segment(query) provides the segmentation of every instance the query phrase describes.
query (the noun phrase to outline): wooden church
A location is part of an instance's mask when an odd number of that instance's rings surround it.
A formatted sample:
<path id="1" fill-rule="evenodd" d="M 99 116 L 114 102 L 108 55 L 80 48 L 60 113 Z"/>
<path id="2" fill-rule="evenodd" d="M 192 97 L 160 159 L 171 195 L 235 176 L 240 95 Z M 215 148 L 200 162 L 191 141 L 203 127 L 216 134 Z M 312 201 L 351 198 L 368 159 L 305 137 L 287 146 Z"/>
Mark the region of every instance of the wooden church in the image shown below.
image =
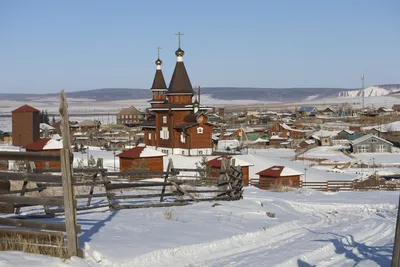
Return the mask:
<path id="1" fill-rule="evenodd" d="M 181 48 L 180 43 L 180 33 L 178 33 L 179 45 L 175 53 L 177 58 L 175 68 L 168 89 L 161 68 L 162 62 L 159 55 L 155 62 L 156 66 L 156 71 L 151 90 L 153 98 L 149 101 L 151 105 L 148 118 L 152 118 L 147 121 L 142 125 L 145 132 L 144 141 L 147 146 L 150 146 L 166 154 L 170 154 L 191 155 L 195 156 L 200 155 L 211 155 L 213 146 L 212 137 L 213 125 L 208 122 L 208 117 L 206 114 L 207 108 L 200 106 L 199 99 L 193 99 L 195 94 L 183 61 L 184 52 Z"/>

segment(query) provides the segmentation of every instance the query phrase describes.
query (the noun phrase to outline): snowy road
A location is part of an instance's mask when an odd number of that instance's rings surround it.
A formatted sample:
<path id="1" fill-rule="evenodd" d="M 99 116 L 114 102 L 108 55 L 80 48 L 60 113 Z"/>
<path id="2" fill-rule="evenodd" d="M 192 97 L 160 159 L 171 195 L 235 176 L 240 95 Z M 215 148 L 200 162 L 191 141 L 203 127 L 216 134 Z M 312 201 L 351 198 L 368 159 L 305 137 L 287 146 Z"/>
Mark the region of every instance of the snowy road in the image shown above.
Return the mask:
<path id="1" fill-rule="evenodd" d="M 41 266 L 70 266 L 137 267 L 182 266 L 201 267 L 278 266 L 282 267 L 297 266 L 390 266 L 399 192 L 356 192 L 324 193 L 312 191 L 298 191 L 286 193 L 275 193 L 246 187 L 244 200 L 219 203 L 223 205 L 213 208 L 209 202 L 171 209 L 159 208 L 113 212 L 87 212 L 77 215 L 84 230 L 79 239 L 86 255 L 85 259 L 75 259 L 65 262 L 47 257 L 11 252 L 0 252 L 0 266 Z M 173 220 L 167 220 L 164 215 L 166 209 L 173 213 Z M 266 212 L 275 213 L 275 218 L 267 217 Z"/>

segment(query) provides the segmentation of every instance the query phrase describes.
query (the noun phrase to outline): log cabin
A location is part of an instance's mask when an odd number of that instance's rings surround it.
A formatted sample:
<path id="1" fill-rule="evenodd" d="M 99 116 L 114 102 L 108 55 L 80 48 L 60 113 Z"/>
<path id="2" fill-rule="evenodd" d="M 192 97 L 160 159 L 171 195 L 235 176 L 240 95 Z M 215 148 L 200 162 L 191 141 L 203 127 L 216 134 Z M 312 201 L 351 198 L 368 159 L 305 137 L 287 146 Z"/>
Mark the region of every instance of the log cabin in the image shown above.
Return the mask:
<path id="1" fill-rule="evenodd" d="M 291 186 L 298 186 L 300 181 L 300 176 L 304 174 L 285 166 L 278 166 L 276 165 L 255 174 L 259 175 L 259 189 L 266 189 L 270 188 L 272 184 L 279 184 Z"/>
<path id="2" fill-rule="evenodd" d="M 213 146 L 212 135 L 214 125 L 209 122 L 206 113 L 210 108 L 200 106 L 200 95 L 193 102 L 194 91 L 192 86 L 183 61 L 184 51 L 179 47 L 175 53 L 177 57 L 176 65 L 168 88 L 167 88 L 161 67 L 162 63 L 159 57 L 156 61 L 156 72 L 151 89 L 152 95 L 149 111 L 155 118 L 147 121 L 141 126 L 144 130 L 144 143 L 149 146 L 166 154 L 170 154 L 191 155 L 195 156 L 200 155 L 211 155 Z"/>
<path id="3" fill-rule="evenodd" d="M 60 152 L 63 147 L 63 145 L 62 141 L 57 140 L 46 137 L 47 138 L 40 139 L 37 141 L 24 146 L 25 150 L 28 152 Z M 61 162 L 35 162 L 35 167 L 39 169 L 50 168 L 61 168 Z"/>
<path id="4" fill-rule="evenodd" d="M 164 167 L 163 158 L 165 154 L 161 152 L 146 146 L 136 146 L 132 148 L 121 153 L 115 156 L 120 158 L 119 163 L 120 161 L 120 172 L 131 172 L 137 169 L 141 169 L 142 171 L 155 172 L 164 172 Z"/>
<path id="5" fill-rule="evenodd" d="M 222 163 L 222 159 L 226 158 L 227 159 L 231 159 L 234 157 L 228 156 L 221 156 L 219 157 L 218 157 L 208 161 L 207 163 L 209 175 L 212 178 L 218 178 L 220 175 Z M 241 167 L 243 174 L 243 179 L 242 177 L 243 182 L 243 186 L 248 186 L 249 184 L 249 167 L 254 165 L 245 161 L 234 158 L 235 160 L 235 164 L 241 166 Z"/>

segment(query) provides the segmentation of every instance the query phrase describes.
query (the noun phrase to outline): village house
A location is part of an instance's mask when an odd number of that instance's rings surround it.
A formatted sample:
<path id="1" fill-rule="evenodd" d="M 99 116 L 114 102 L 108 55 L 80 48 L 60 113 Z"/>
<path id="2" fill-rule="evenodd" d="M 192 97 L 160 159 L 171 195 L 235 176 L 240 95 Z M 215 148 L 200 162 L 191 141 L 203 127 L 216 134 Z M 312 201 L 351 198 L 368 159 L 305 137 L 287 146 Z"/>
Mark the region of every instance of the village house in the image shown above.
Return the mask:
<path id="1" fill-rule="evenodd" d="M 392 110 L 397 113 L 400 113 L 400 104 L 395 104 L 392 106 Z"/>
<path id="2" fill-rule="evenodd" d="M 337 115 L 337 111 L 336 113 L 331 107 L 327 107 L 327 108 L 320 110 L 318 110 L 318 115 L 330 117 L 333 117 Z"/>
<path id="3" fill-rule="evenodd" d="M 136 170 L 150 172 L 164 172 L 164 165 L 163 158 L 165 154 L 161 152 L 146 146 L 136 146 L 132 148 L 121 153 L 115 156 L 119 157 L 120 167 L 120 172 L 132 172 Z"/>
<path id="4" fill-rule="evenodd" d="M 167 88 L 161 68 L 162 62 L 159 57 L 156 61 L 156 72 L 151 89 L 152 95 L 152 99 L 149 101 L 151 105 L 150 111 L 155 113 L 155 120 L 149 120 L 141 126 L 144 130 L 144 143 L 166 154 L 197 155 L 211 155 L 213 147 L 212 134 L 214 125 L 208 122 L 208 117 L 206 114 L 209 108 L 201 107 L 199 101 L 199 97 L 193 101 L 194 91 L 192 86 L 183 61 L 184 51 L 179 47 L 176 51 L 177 60 L 173 74 L 168 88 Z"/>
<path id="5" fill-rule="evenodd" d="M 12 146 L 23 146 L 34 142 L 40 139 L 40 111 L 28 105 L 24 105 L 12 111 Z"/>
<path id="6" fill-rule="evenodd" d="M 284 166 L 276 166 L 276 165 L 255 174 L 259 175 L 259 185 L 260 189 L 268 189 L 274 184 L 280 184 L 288 186 L 293 186 L 298 187 L 300 182 L 300 177 L 303 173 L 292 169 L 288 167 Z"/>
<path id="7" fill-rule="evenodd" d="M 372 134 L 368 134 L 351 142 L 351 149 L 353 153 L 391 153 L 392 151 L 393 144 L 390 142 L 384 139 Z"/>
<path id="8" fill-rule="evenodd" d="M 296 111 L 296 115 L 297 117 L 301 117 L 316 116 L 318 112 L 317 108 L 313 106 L 302 106 Z"/>
<path id="9" fill-rule="evenodd" d="M 145 118 L 145 115 L 136 108 L 132 106 L 121 110 L 117 115 L 117 124 L 122 125 L 128 126 L 129 127 L 133 127 L 138 125 L 142 123 Z"/>
<path id="10" fill-rule="evenodd" d="M 56 133 L 56 129 L 52 126 L 48 124 L 44 123 L 40 123 L 40 134 L 41 138 L 50 136 L 51 135 L 55 133 Z"/>
<path id="11" fill-rule="evenodd" d="M 60 152 L 63 147 L 63 145 L 62 141 L 57 140 L 46 137 L 47 138 L 40 139 L 34 142 L 24 146 L 22 147 L 28 152 Z M 36 168 L 40 169 L 49 168 L 61 168 L 61 162 L 35 162 L 35 164 Z"/>
<path id="12" fill-rule="evenodd" d="M 394 110 L 391 108 L 380 107 L 377 111 L 377 113 L 381 116 L 386 116 L 394 114 Z"/>
<path id="13" fill-rule="evenodd" d="M 286 137 L 294 139 L 304 139 L 306 136 L 310 131 L 306 130 L 295 129 L 291 127 L 284 123 L 282 123 L 276 122 L 268 131 L 269 136 L 271 137 L 276 135 L 282 137 Z"/>
<path id="14" fill-rule="evenodd" d="M 91 131 L 100 129 L 101 123 L 100 121 L 96 120 L 85 120 L 79 123 L 79 127 L 80 131 L 84 132 L 87 131 Z"/>
<path id="15" fill-rule="evenodd" d="M 352 138 L 349 136 L 354 136 L 354 131 L 343 129 L 345 130 L 340 131 L 336 136 L 335 139 L 337 139 L 341 140 L 346 139 L 350 140 Z"/>
<path id="16" fill-rule="evenodd" d="M 222 159 L 226 158 L 230 160 L 233 157 L 229 156 L 222 156 L 218 157 L 208 161 L 207 163 L 209 175 L 212 178 L 217 178 L 221 175 Z M 244 187 L 249 185 L 249 167 L 254 165 L 252 164 L 236 158 L 234 158 L 235 160 L 235 164 L 241 166 L 243 174 L 243 178 L 242 179 Z"/>

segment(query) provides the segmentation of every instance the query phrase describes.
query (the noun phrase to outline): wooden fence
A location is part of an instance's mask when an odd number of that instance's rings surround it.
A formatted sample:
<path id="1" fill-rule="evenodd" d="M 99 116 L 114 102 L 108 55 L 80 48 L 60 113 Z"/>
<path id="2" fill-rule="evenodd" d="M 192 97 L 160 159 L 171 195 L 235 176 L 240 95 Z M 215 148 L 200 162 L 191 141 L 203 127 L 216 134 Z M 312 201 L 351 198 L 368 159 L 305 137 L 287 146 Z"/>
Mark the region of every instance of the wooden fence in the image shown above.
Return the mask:
<path id="1" fill-rule="evenodd" d="M 281 184 L 288 186 L 296 188 L 307 188 L 316 190 L 321 191 L 356 191 L 379 190 L 390 190 L 388 191 L 400 190 L 400 185 L 394 184 L 386 184 L 366 185 L 366 184 L 354 181 L 342 180 L 343 181 L 337 180 L 331 180 L 333 181 L 317 182 L 303 182 L 305 181 L 292 182 L 289 184 Z M 272 188 L 275 183 L 273 182 L 268 182 L 264 181 L 260 184 L 258 179 L 250 179 L 250 185 L 257 187 L 261 189 L 268 189 Z"/>

